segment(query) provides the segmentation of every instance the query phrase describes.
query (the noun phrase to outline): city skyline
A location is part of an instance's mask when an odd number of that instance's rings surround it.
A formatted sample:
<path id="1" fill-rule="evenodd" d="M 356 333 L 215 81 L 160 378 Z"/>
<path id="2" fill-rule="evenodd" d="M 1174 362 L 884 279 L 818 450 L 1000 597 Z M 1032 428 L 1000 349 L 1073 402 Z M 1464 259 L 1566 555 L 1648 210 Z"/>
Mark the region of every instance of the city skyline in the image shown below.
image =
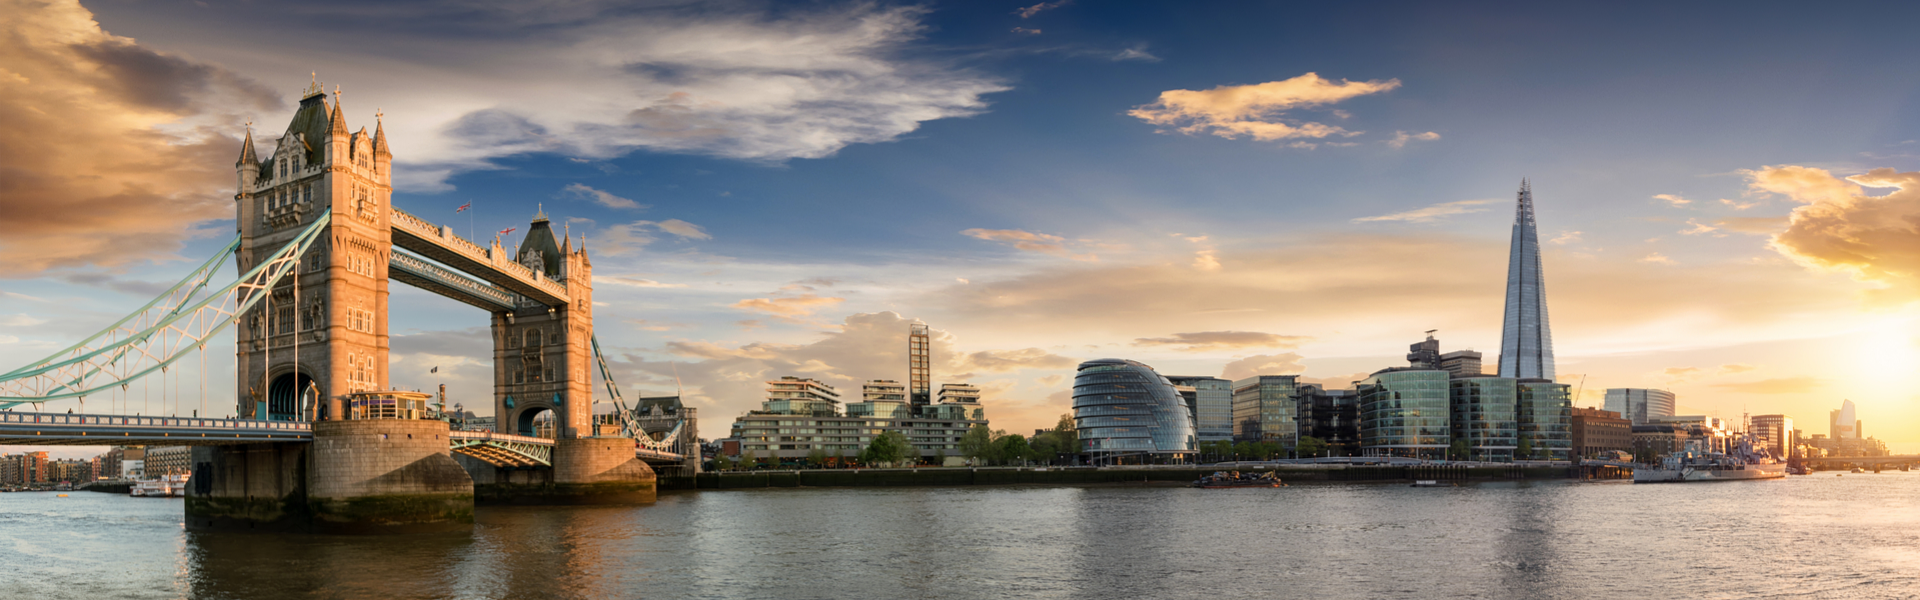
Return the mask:
<path id="1" fill-rule="evenodd" d="M 931 381 L 980 384 L 996 428 L 1019 431 L 1048 426 L 1069 409 L 1074 364 L 1107 356 L 1142 361 L 1162 372 L 1225 377 L 1291 374 L 1339 388 L 1396 360 L 1402 340 L 1437 327 L 1455 348 L 1500 348 L 1501 260 L 1512 241 L 1500 198 L 1524 175 L 1542 192 L 1540 260 L 1552 273 L 1559 381 L 1584 389 L 1575 406 L 1600 406 L 1605 388 L 1672 388 L 1684 414 L 1782 413 L 1813 423 L 1843 399 L 1855 401 L 1871 432 L 1908 453 L 1920 447 L 1920 413 L 1907 372 L 1916 359 L 1912 268 L 1899 218 L 1914 216 L 1917 124 L 1898 80 L 1913 43 L 1861 30 L 1799 37 L 1777 7 L 1733 16 L 1686 6 L 1651 24 L 1618 9 L 1556 7 L 1509 9 L 1497 25 L 1410 3 L 1376 31 L 1352 26 L 1359 9 L 1208 7 L 1123 11 L 1092 5 L 838 5 L 723 11 L 585 6 L 564 14 L 484 12 L 448 16 L 438 30 L 409 24 L 410 10 L 261 4 L 199 13 L 155 5 L 11 5 L 4 64 L 36 84 L 0 99 L 7 120 L 0 166 L 42 175 L 16 191 L 0 191 L 0 365 L 16 366 L 64 346 L 144 302 L 230 238 L 233 159 L 248 121 L 265 152 L 312 81 L 336 87 L 351 127 L 384 125 L 395 155 L 396 205 L 479 239 L 526 225 L 539 206 L 592 249 L 602 331 L 622 382 L 654 395 L 683 387 L 712 432 L 761 401 L 760 382 L 788 374 L 846 385 L 877 378 L 911 381 L 903 337 L 914 320 L 931 324 Z M 394 290 L 394 386 L 489 394 L 484 320 L 419 290 Z M 215 388 L 213 407 L 231 407 L 233 390 Z"/>

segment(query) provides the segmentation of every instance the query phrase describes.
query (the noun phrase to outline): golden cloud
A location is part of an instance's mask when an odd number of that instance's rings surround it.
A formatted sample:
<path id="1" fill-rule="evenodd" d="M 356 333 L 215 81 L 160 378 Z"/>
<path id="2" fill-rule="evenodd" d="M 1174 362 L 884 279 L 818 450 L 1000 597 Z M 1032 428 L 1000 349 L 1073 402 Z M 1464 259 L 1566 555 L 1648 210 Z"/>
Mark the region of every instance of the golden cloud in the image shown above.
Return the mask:
<path id="1" fill-rule="evenodd" d="M 1465 200 L 1440 203 L 1418 209 L 1383 215 L 1351 219 L 1354 223 L 1395 221 L 1418 223 L 1428 223 L 1450 216 L 1487 211 L 1482 205 L 1498 202 L 1500 200 L 1481 199 L 1479 200 Z M 1574 232 L 1577 239 L 1578 232 Z"/>
<path id="2" fill-rule="evenodd" d="M 0 277 L 32 277 L 48 269 L 93 266 L 119 268 L 139 261 L 168 259 L 200 222 L 232 217 L 233 161 L 241 153 L 237 135 L 244 111 L 279 108 L 280 98 L 259 84 L 220 67 L 143 48 L 135 40 L 106 33 L 87 10 L 74 1 L 35 2 L 0 0 L 0 87 L 0 213 Z"/>
<path id="3" fill-rule="evenodd" d="M 1273 355 L 1255 355 L 1230 362 L 1224 368 L 1221 377 L 1231 381 L 1259 375 L 1282 375 L 1299 374 L 1305 370 L 1301 355 L 1294 353 L 1285 353 Z"/>
<path id="4" fill-rule="evenodd" d="M 1783 255 L 1809 268 L 1852 273 L 1856 278 L 1885 286 L 1881 297 L 1905 303 L 1920 297 L 1920 229 L 1914 225 L 1920 221 L 1920 172 L 1898 172 L 1887 168 L 1875 169 L 1863 174 L 1840 178 L 1823 169 L 1794 166 L 1771 166 L 1748 172 L 1750 188 L 1758 192 L 1778 194 L 1803 204 L 1792 211 L 1786 229 L 1773 236 L 1771 246 Z M 1893 188 L 1893 192 L 1879 196 L 1866 195 L 1862 187 Z"/>
<path id="5" fill-rule="evenodd" d="M 1133 346 L 1183 346 L 1177 350 L 1191 352 L 1200 352 L 1249 348 L 1295 348 L 1312 337 L 1243 331 L 1209 331 L 1210 332 L 1175 333 L 1170 337 L 1134 339 Z"/>
<path id="6" fill-rule="evenodd" d="M 1013 229 L 993 229 L 971 228 L 959 233 L 982 240 L 1010 243 L 1015 249 L 1064 256 L 1077 260 L 1086 261 L 1095 261 L 1098 257 L 1092 254 L 1073 255 L 1066 247 L 1064 237 Z"/>
<path id="7" fill-rule="evenodd" d="M 741 300 L 728 306 L 736 309 L 766 313 L 776 318 L 793 323 L 806 323 L 805 317 L 811 316 L 816 311 L 844 302 L 844 298 L 836 297 L 823 297 L 810 293 L 792 297 L 754 298 Z"/>
<path id="8" fill-rule="evenodd" d="M 1814 392 L 1823 386 L 1823 379 L 1801 375 L 1801 377 L 1777 378 L 1746 382 L 1712 384 L 1712 387 L 1739 393 L 1766 394 L 1801 394 Z"/>
<path id="9" fill-rule="evenodd" d="M 1168 127 L 1185 134 L 1203 133 L 1231 139 L 1246 136 L 1262 141 L 1358 135 L 1337 126 L 1305 121 L 1289 122 L 1285 119 L 1287 110 L 1328 105 L 1359 96 L 1389 91 L 1402 85 L 1399 80 L 1369 81 L 1327 80 L 1312 72 L 1290 79 L 1250 85 L 1219 86 L 1209 90 L 1170 90 L 1161 93 L 1157 102 L 1132 109 L 1128 114 L 1154 125 Z"/>
<path id="10" fill-rule="evenodd" d="M 1070 358 L 1051 353 L 1039 348 L 1027 348 L 1016 350 L 992 350 L 976 352 L 965 355 L 960 368 L 990 372 L 1004 372 L 1022 369 L 1071 369 L 1079 362 Z"/>

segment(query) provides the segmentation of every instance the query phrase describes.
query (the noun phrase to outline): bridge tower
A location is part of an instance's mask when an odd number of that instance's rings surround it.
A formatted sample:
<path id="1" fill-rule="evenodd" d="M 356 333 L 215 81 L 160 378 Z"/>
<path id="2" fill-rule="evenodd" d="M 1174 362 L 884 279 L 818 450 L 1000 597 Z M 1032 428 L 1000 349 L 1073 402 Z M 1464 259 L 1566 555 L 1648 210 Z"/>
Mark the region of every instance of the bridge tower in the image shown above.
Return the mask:
<path id="1" fill-rule="evenodd" d="M 559 439 L 593 436 L 590 341 L 593 334 L 592 267 L 583 244 L 576 248 L 569 234 L 557 239 L 543 210 L 536 214 L 524 239 L 515 254 L 516 262 L 545 277 L 565 284 L 570 299 L 564 307 L 525 301 L 513 309 L 492 313 L 492 330 L 495 347 L 495 411 L 498 431 L 522 435 L 541 435 Z M 539 416 L 552 412 L 553 432 L 534 431 Z"/>
<path id="2" fill-rule="evenodd" d="M 328 232 L 308 250 L 296 272 L 274 287 L 269 297 L 241 320 L 237 333 L 239 415 L 246 419 L 313 420 L 329 413 L 345 393 L 388 389 L 388 264 L 392 250 L 390 221 L 392 156 L 382 127 L 349 133 L 337 90 L 330 106 L 323 87 L 316 82 L 305 91 L 295 114 L 269 156 L 258 157 L 250 129 L 236 166 L 239 180 L 235 199 L 240 246 L 236 253 L 241 271 L 252 267 L 330 208 L 333 216 Z"/>

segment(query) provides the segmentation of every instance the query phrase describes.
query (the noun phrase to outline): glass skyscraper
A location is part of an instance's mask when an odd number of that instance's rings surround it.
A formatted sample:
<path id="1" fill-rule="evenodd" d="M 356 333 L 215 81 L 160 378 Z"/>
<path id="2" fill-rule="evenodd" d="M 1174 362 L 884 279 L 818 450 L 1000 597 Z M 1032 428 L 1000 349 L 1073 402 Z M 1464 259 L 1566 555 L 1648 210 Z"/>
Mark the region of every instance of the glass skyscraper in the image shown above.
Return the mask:
<path id="1" fill-rule="evenodd" d="M 1520 456 L 1516 458 L 1530 458 L 1546 460 L 1567 460 L 1571 447 L 1571 386 L 1542 379 L 1519 380 L 1516 408 L 1518 436 L 1530 439 L 1533 457 Z"/>
<path id="2" fill-rule="evenodd" d="M 1177 386 L 1189 386 L 1194 388 L 1194 406 L 1190 407 L 1199 442 L 1228 441 L 1233 440 L 1233 393 L 1232 382 L 1217 377 L 1169 376 L 1169 380 Z"/>
<path id="3" fill-rule="evenodd" d="M 1197 451 L 1196 432 L 1185 403 L 1172 383 L 1145 364 L 1124 359 L 1096 359 L 1079 364 L 1073 390 L 1073 411 L 1083 451 L 1098 461 L 1138 455 L 1142 462 L 1162 462 L 1184 460 Z"/>
<path id="4" fill-rule="evenodd" d="M 1530 184 L 1524 178 L 1518 193 L 1515 222 L 1512 231 L 1502 339 L 1498 373 L 1500 377 L 1554 379 L 1555 369 L 1539 246 Z"/>
<path id="5" fill-rule="evenodd" d="M 1363 455 L 1442 459 L 1451 442 L 1450 419 L 1450 372 L 1428 369 L 1393 368 L 1380 371 L 1358 383 L 1361 447 Z"/>
<path id="6" fill-rule="evenodd" d="M 1296 407 L 1297 375 L 1259 375 L 1234 381 L 1231 386 L 1232 437 L 1235 441 L 1258 442 L 1275 442 L 1286 448 L 1293 448 L 1297 445 L 1298 427 L 1295 417 Z"/>
<path id="7" fill-rule="evenodd" d="M 1492 461 L 1504 461 L 1512 459 L 1517 442 L 1517 424 L 1516 405 L 1518 394 L 1517 380 L 1511 378 L 1484 376 L 1460 377 L 1451 380 L 1451 429 L 1454 440 L 1464 443 L 1467 460 Z"/>

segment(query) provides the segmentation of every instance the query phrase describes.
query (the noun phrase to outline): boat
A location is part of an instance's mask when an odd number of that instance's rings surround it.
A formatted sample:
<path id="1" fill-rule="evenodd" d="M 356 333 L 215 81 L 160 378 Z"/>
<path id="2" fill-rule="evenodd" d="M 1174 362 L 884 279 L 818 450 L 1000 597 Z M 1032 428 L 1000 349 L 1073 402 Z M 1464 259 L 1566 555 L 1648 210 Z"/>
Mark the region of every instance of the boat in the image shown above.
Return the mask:
<path id="1" fill-rule="evenodd" d="M 1750 434 L 1740 438 L 1729 453 L 1703 453 L 1683 452 L 1668 456 L 1657 466 L 1637 466 L 1633 472 L 1633 483 L 1728 481 L 1785 478 L 1788 464 L 1775 458 L 1763 447 L 1758 447 Z"/>
<path id="2" fill-rule="evenodd" d="M 1281 487 L 1282 483 L 1275 473 L 1271 471 L 1260 474 L 1222 471 L 1201 478 L 1192 483 L 1190 487 L 1211 489 L 1232 488 L 1264 488 Z"/>
<path id="3" fill-rule="evenodd" d="M 1437 480 L 1417 480 L 1409 487 L 1457 487 L 1458 484 L 1450 483 L 1442 483 Z"/>
<path id="4" fill-rule="evenodd" d="M 1867 472 L 1859 467 L 1855 467 L 1850 470 L 1851 473 L 1859 474 Z"/>
<path id="5" fill-rule="evenodd" d="M 164 475 L 156 478 L 138 481 L 130 490 L 130 495 L 136 497 L 177 497 L 184 496 L 186 475 Z"/>

